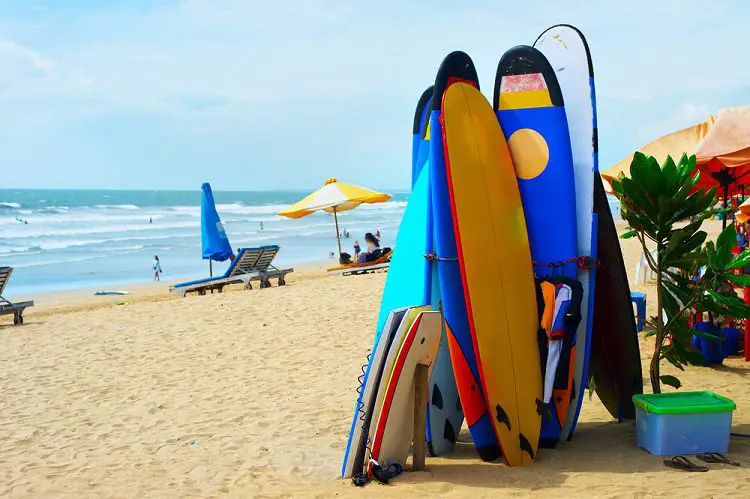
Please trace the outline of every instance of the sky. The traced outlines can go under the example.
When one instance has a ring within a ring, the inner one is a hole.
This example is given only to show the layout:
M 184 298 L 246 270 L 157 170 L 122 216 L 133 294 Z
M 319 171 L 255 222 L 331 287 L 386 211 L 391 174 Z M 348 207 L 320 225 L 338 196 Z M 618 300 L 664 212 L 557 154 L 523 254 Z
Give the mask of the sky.
M 483 91 L 491 93 L 498 59 L 512 46 L 531 43 L 550 25 L 567 22 L 583 30 L 591 48 L 596 78 L 601 170 L 658 136 L 691 125 L 723 107 L 749 104 L 750 84 L 746 32 L 750 3 L 739 1 L 672 1 L 540 1 L 535 2 L 366 0 L 182 0 L 0 0 L 0 188 L 42 188 L 197 189 L 204 180 L 221 190 L 313 189 L 330 177 L 379 189 L 408 190 L 410 173 L 412 120 L 417 99 L 432 82 L 445 54 L 463 49 L 475 61 Z

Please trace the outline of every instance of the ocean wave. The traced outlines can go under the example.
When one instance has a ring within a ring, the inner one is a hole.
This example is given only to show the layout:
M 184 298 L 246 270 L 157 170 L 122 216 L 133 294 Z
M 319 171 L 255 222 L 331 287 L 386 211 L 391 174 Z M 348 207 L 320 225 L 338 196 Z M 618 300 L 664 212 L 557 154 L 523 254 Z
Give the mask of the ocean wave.
M 21 206 L 19 203 L 11 202 L 0 202 L 0 209 L 6 209 L 13 210 L 21 208 Z
M 136 210 L 140 210 L 140 207 L 137 206 L 132 204 L 121 204 L 119 205 L 95 205 L 96 208 L 109 209 L 132 210 L 130 211 Z
M 164 218 L 164 215 L 157 214 L 153 215 L 138 215 L 126 213 L 114 214 L 110 214 L 80 211 L 70 212 L 42 211 L 33 211 L 30 213 L 24 213 L 30 224 L 37 225 L 42 224 L 46 225 L 59 224 L 85 223 L 128 222 L 138 222 L 145 223 L 150 218 L 156 221 Z M 12 219 L 4 223 L 0 220 L 0 225 L 16 225 Z M 20 210 L 19 213 L 27 211 L 25 210 Z
M 25 268 L 42 266 L 51 265 L 57 265 L 74 263 L 91 260 L 105 258 L 109 257 L 111 255 L 97 254 L 98 255 L 93 255 L 70 258 L 66 258 L 54 260 L 46 260 L 27 263 L 17 264 L 14 265 L 14 268 Z
M 31 222 L 27 225 L 23 225 L 24 230 L 0 230 L 0 239 L 4 238 L 16 240 L 26 238 L 42 238 L 58 236 L 83 236 L 91 234 L 124 233 L 131 233 L 179 229 L 194 229 L 200 227 L 200 221 L 194 222 L 183 222 L 170 224 L 114 225 L 94 226 L 70 228 L 44 228 L 36 229 Z

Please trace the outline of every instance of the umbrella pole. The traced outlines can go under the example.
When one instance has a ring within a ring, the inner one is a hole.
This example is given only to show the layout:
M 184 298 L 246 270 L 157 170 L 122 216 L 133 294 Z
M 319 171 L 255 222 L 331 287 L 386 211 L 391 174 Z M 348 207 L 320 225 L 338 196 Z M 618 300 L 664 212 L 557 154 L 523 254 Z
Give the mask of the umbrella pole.
M 212 260 L 213 259 L 209 258 L 209 263 L 210 277 L 213 277 L 212 264 Z
M 333 211 L 335 222 L 336 234 L 338 246 L 339 256 L 341 258 L 342 251 L 341 246 L 339 228 L 338 224 L 336 208 L 334 206 Z
M 724 202 L 723 206 L 725 210 L 727 209 L 728 193 L 728 184 L 724 184 Z M 722 222 L 722 229 L 725 229 L 727 224 L 728 215 L 725 211 Z

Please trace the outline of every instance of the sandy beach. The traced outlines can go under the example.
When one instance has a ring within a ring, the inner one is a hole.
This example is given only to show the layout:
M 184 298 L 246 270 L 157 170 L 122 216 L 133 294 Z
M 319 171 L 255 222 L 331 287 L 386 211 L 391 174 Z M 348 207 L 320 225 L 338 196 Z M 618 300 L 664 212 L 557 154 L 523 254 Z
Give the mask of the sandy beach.
M 386 486 L 374 482 L 359 490 L 338 477 L 353 406 L 357 374 L 370 348 L 385 274 L 350 277 L 325 277 L 325 263 L 296 271 L 285 286 L 180 299 L 169 295 L 165 284 L 128 287 L 132 295 L 101 298 L 86 292 L 37 296 L 38 305 L 27 313 L 25 326 L 13 327 L 7 317 L 0 318 L 0 408 L 0 495 L 11 497 L 144 497 L 211 496 L 252 497 L 300 496 L 305 497 L 423 497 L 429 494 L 454 497 L 742 497 L 750 486 L 750 440 L 732 438 L 730 456 L 744 463 L 742 468 L 712 464 L 709 473 L 692 474 L 666 469 L 661 460 L 634 446 L 634 422 L 615 423 L 595 396 L 585 402 L 575 439 L 540 453 L 536 465 L 518 470 L 478 460 L 465 427 L 454 455 L 427 459 L 427 472 L 405 473 Z M 722 367 L 688 369 L 680 375 L 686 390 L 709 389 L 737 402 L 732 431 L 750 434 L 750 366 L 739 359 L 728 359 Z M 623 242 L 629 273 L 641 253 L 635 242 Z M 641 339 L 642 357 L 648 359 L 653 343 Z

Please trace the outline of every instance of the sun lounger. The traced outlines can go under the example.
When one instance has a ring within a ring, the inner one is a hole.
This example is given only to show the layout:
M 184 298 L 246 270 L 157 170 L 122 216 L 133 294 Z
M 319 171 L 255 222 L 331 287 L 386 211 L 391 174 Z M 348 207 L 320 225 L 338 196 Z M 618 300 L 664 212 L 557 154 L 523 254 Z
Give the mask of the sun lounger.
M 389 252 L 377 259 L 370 262 L 360 263 L 351 263 L 327 269 L 328 274 L 331 275 L 339 274 L 344 276 L 349 275 L 353 275 L 364 274 L 377 271 L 377 270 L 386 269 L 390 266 L 390 260 L 392 255 L 392 251 Z
M 252 289 L 251 281 L 260 281 L 260 288 L 271 287 L 270 278 L 277 278 L 279 287 L 285 285 L 285 275 L 292 272 L 294 268 L 279 269 L 271 264 L 280 248 L 276 245 L 253 248 L 243 248 L 239 250 L 238 254 L 225 273 L 221 276 L 180 283 L 170 287 L 170 291 L 178 293 L 183 297 L 190 292 L 195 292 L 202 296 L 208 291 L 221 293 L 225 285 L 244 283 L 246 289 Z
M 34 305 L 34 301 L 12 302 L 2 295 L 14 268 L 5 266 L 0 268 L 0 315 L 5 315 L 14 314 L 14 324 L 17 325 L 23 324 L 23 313 L 25 309 Z

